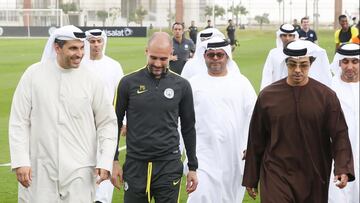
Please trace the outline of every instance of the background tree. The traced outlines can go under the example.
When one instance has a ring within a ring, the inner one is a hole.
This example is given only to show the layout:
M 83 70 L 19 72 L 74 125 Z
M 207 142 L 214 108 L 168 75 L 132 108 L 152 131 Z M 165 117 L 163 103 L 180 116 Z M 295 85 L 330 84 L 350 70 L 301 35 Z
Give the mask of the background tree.
M 215 26 L 215 19 L 220 16 L 222 17 L 225 13 L 225 9 L 223 7 L 216 5 L 215 6 L 215 10 L 214 8 L 215 11 L 214 16 L 215 14 L 214 24 Z
M 261 31 L 262 29 L 262 27 L 264 23 L 268 24 L 270 23 L 269 18 L 268 20 L 269 15 L 268 13 L 264 13 L 262 16 L 258 16 L 260 15 L 255 16 L 255 20 L 259 23 L 260 27 Z
M 132 13 L 129 13 L 129 15 L 127 19 L 127 25 L 128 27 L 131 22 L 135 22 L 136 24 L 136 17 L 134 12 L 130 12 Z
M 68 14 L 68 12 L 78 11 L 77 5 L 74 3 L 62 3 L 58 6 L 61 7 L 59 8 L 63 10 L 64 14 Z
M 167 16 L 167 20 L 169 28 L 171 31 L 172 23 L 173 22 L 175 21 L 175 15 L 176 14 L 172 13 L 169 12 Z
M 210 17 L 212 16 L 212 10 L 213 12 L 212 6 L 206 6 L 205 9 L 205 17 L 209 18 Z
M 140 6 L 137 10 L 136 8 L 135 15 L 135 19 L 136 23 L 140 24 L 140 26 L 144 25 L 142 24 L 145 17 L 148 13 L 147 10 L 144 9 Z
M 96 12 L 96 16 L 102 21 L 103 26 L 105 26 L 106 19 L 108 18 L 108 12 L 104 10 L 100 10 Z
M 113 8 L 111 9 L 110 9 L 109 13 L 109 17 L 110 19 L 108 20 L 111 20 L 111 24 L 114 25 L 116 20 L 120 18 L 121 9 L 119 8 Z
M 239 24 L 241 25 L 241 18 L 240 19 L 239 21 L 239 16 L 241 17 L 241 15 L 247 15 L 248 13 L 248 12 L 244 6 L 241 6 L 240 4 L 235 7 L 231 6 L 228 10 L 230 12 L 235 16 L 236 20 L 236 25 L 240 25 Z
M 222 17 L 225 13 L 225 9 L 222 7 L 218 5 L 215 5 L 214 11 L 214 17 L 215 17 L 214 19 L 213 26 L 215 26 L 215 19 L 220 16 Z M 206 17 L 210 17 L 213 15 L 212 11 L 213 13 L 213 7 L 211 6 L 206 6 L 205 9 L 205 15 Z

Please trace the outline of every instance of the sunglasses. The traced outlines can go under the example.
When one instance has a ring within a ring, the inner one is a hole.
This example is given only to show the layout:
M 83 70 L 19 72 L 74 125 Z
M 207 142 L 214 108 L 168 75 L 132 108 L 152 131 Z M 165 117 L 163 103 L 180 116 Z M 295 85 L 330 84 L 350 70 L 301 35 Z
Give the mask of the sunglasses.
M 298 67 L 300 67 L 300 69 L 308 69 L 306 68 L 310 67 L 310 63 L 300 63 L 288 62 L 287 65 L 290 69 L 294 69 Z
M 216 55 L 217 59 L 221 59 L 224 58 L 225 54 L 226 53 L 218 52 L 214 53 L 216 52 L 209 52 L 211 53 L 206 53 L 206 56 L 209 58 L 214 59 Z

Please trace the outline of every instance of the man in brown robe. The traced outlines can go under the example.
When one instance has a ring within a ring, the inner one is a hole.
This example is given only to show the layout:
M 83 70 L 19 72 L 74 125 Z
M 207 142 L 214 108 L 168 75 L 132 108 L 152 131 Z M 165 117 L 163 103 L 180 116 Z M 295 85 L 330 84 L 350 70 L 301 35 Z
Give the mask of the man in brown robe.
M 302 41 L 298 40 L 289 43 L 284 49 L 284 53 L 289 56 L 286 60 L 288 71 L 288 77 L 280 80 L 268 86 L 260 92 L 252 117 L 250 126 L 244 175 L 242 185 L 247 187 L 247 191 L 252 198 L 256 199 L 258 184 L 260 180 L 260 193 L 261 201 L 267 203 L 285 203 L 289 202 L 304 203 L 326 203 L 328 198 L 328 187 L 330 178 L 332 158 L 335 163 L 334 175 L 339 179 L 337 186 L 341 188 L 345 187 L 347 182 L 355 179 L 352 153 L 348 135 L 348 128 L 338 99 L 335 93 L 326 86 L 308 76 L 309 69 L 315 58 L 308 55 L 306 47 Z

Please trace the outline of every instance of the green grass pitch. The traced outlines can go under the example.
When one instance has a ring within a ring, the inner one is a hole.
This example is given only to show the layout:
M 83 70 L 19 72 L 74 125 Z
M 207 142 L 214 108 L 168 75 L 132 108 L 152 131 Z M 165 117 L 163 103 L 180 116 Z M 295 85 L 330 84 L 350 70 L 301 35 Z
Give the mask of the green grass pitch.
M 13 93 L 20 78 L 25 69 L 30 65 L 40 60 L 42 52 L 46 42 L 46 38 L 40 39 L 30 39 L 24 38 L 20 39 L 4 38 L 0 38 L 0 164 L 11 162 L 10 161 L 8 139 L 8 122 L 11 102 Z M 275 30 L 260 31 L 258 30 L 241 30 L 237 32 L 237 38 L 240 43 L 233 54 L 233 58 L 238 64 L 242 73 L 249 78 L 255 89 L 258 93 L 260 83 L 262 68 L 269 50 L 275 46 Z M 106 53 L 108 55 L 121 63 L 125 73 L 128 73 L 144 66 L 146 62 L 145 53 L 146 38 L 109 38 Z M 2 166 L 0 169 L 0 203 L 10 203 L 17 202 L 17 183 L 15 175 L 11 171 L 9 166 Z M 326 49 L 330 60 L 332 60 L 334 52 L 333 31 L 329 30 L 322 30 L 318 33 L 320 46 Z M 114 193 L 113 202 L 122 202 L 123 192 L 116 190 Z M 183 179 L 180 202 L 186 202 L 187 195 L 184 191 L 185 185 Z M 257 201 L 252 200 L 246 195 L 243 202 L 260 202 L 258 197 Z M 121 161 L 123 162 L 125 153 L 121 153 Z M 124 140 L 121 140 L 121 146 L 124 145 Z

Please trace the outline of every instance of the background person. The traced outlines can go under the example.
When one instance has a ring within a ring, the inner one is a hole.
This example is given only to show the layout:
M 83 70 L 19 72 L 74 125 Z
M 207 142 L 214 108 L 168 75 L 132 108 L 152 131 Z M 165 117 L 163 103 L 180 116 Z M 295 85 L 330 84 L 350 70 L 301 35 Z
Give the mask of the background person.
M 188 28 L 189 32 L 189 36 L 190 38 L 193 42 L 195 45 L 197 42 L 197 37 L 198 29 L 196 25 L 195 26 L 195 21 L 192 20 L 191 22 L 191 26 Z
M 348 20 L 346 15 L 340 15 L 338 18 L 341 28 L 335 31 L 334 38 L 335 40 L 336 50 L 341 44 L 351 42 L 351 39 L 359 35 L 359 30 L 354 26 L 349 26 Z
M 230 20 L 232 19 L 228 20 L 228 25 L 226 29 L 228 38 L 229 38 L 230 42 L 230 44 L 233 52 L 235 50 L 236 42 L 235 34 L 236 30 L 236 26 L 234 25 L 232 20 Z
M 299 39 L 307 40 L 315 43 L 318 44 L 317 41 L 317 36 L 315 31 L 311 29 L 310 30 L 309 18 L 307 17 L 303 17 L 301 20 L 301 28 L 299 31 L 298 29 Z
M 195 51 L 195 47 L 194 43 L 190 40 L 185 38 L 184 35 L 184 25 L 183 23 L 175 22 L 172 27 L 173 39 L 173 54 L 170 59 L 170 70 L 171 70 L 180 75 L 184 66 L 188 59 L 192 58 L 193 55 Z
M 279 28 L 276 33 L 276 48 L 271 49 L 269 52 L 265 62 L 264 65 L 262 73 L 261 85 L 260 90 L 272 83 L 280 79 L 284 76 L 286 75 L 286 69 L 281 67 L 280 65 L 283 60 L 284 60 L 286 56 L 284 55 L 283 50 L 284 46 L 291 41 L 298 39 L 298 33 L 295 29 L 291 24 L 284 24 L 279 27 Z
M 203 29 L 213 28 L 213 26 L 211 24 L 211 20 L 209 20 L 211 19 L 207 20 L 207 26 Z
M 99 76 L 106 88 L 107 97 L 110 101 L 114 101 L 114 95 L 116 91 L 118 83 L 124 74 L 121 66 L 118 62 L 107 56 L 105 54 L 107 39 L 106 32 L 99 29 L 93 29 L 85 32 L 86 36 L 85 47 L 85 53 L 84 60 L 81 62 L 90 69 L 94 73 Z M 96 189 L 95 203 L 111 203 L 113 194 L 113 186 L 109 180 L 104 180 Z M 126 128 L 125 124 L 122 129 L 122 133 L 125 134 Z M 98 151 L 98 155 L 100 154 Z
M 293 24 L 292 24 L 296 31 L 299 31 L 301 28 L 299 24 L 298 23 L 297 19 L 294 19 L 293 22 Z

